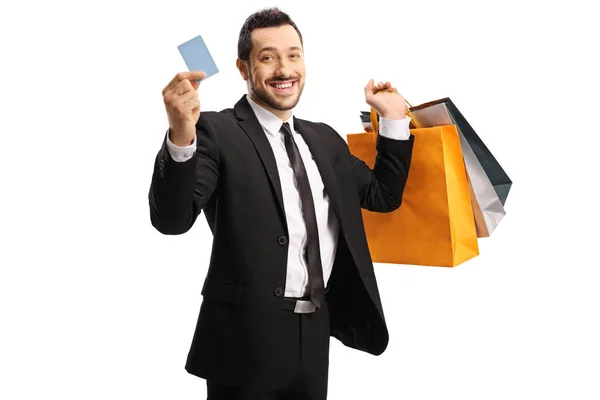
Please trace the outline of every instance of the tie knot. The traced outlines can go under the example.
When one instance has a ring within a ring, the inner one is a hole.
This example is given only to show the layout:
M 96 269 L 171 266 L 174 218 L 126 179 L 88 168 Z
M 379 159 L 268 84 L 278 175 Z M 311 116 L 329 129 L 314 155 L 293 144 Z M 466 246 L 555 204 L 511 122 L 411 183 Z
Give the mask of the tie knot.
M 292 133 L 290 128 L 289 123 L 285 122 L 286 123 L 283 123 L 281 128 L 280 131 L 285 134 L 289 136 L 292 136 Z

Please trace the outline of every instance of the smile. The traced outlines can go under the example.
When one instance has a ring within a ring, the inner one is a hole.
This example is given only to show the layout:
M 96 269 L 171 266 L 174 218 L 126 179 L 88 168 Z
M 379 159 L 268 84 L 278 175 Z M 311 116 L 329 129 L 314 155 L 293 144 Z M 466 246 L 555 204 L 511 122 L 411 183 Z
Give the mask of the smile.
M 291 91 L 291 90 L 297 83 L 297 81 L 287 81 L 281 82 L 283 81 L 279 81 L 275 82 L 270 82 L 269 85 L 270 86 L 278 91 Z

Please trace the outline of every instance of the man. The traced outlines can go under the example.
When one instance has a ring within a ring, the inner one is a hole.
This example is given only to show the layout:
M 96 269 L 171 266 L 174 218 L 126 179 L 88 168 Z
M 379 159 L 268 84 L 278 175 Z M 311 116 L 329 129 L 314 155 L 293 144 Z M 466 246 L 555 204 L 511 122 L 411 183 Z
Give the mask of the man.
M 399 208 L 407 177 L 414 137 L 409 133 L 404 100 L 388 82 L 375 86 L 372 79 L 365 88 L 366 102 L 380 113 L 380 134 L 378 140 L 378 160 L 373 170 L 350 154 L 345 140 L 328 125 L 300 119 L 292 114 L 304 87 L 305 68 L 301 33 L 288 15 L 275 8 L 251 14 L 240 31 L 237 66 L 249 90 L 232 108 L 217 112 L 201 111 L 196 80 L 206 76 L 202 71 L 178 73 L 162 92 L 170 126 L 156 159 L 149 195 L 151 222 L 161 234 L 185 234 L 203 211 L 214 236 L 209 269 L 202 290 L 203 300 L 185 370 L 207 380 L 208 399 L 326 399 L 330 335 L 347 346 L 379 356 L 388 345 L 388 333 L 361 217 L 361 208 L 387 213 Z

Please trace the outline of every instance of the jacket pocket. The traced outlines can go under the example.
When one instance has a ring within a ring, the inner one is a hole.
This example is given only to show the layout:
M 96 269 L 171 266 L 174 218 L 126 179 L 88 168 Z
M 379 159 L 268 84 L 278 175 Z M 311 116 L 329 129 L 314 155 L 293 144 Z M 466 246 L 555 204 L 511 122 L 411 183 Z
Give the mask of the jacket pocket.
M 208 278 L 203 287 L 201 294 L 205 297 L 231 304 L 240 304 L 243 287 L 241 284 L 226 281 L 212 278 Z

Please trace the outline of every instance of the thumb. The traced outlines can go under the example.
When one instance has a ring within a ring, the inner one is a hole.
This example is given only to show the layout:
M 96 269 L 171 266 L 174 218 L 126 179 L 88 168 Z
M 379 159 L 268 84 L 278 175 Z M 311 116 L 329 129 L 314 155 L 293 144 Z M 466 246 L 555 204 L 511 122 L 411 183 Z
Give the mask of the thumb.
M 375 88 L 373 79 L 371 79 L 368 83 L 365 88 L 365 94 L 367 97 L 374 94 L 374 88 Z

